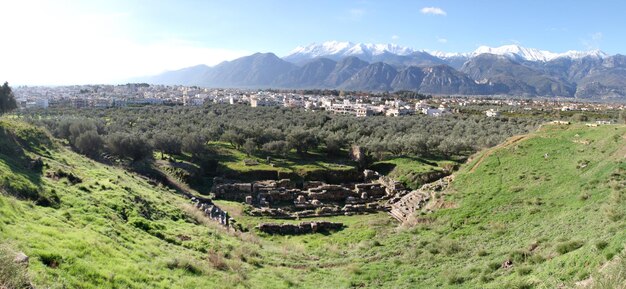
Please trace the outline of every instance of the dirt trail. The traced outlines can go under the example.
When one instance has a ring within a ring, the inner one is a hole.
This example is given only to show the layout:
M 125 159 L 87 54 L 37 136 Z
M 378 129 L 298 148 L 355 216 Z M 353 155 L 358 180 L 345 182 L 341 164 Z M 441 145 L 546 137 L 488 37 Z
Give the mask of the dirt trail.
M 490 149 L 479 158 L 479 159 L 473 166 L 470 170 L 470 173 L 475 171 L 478 168 L 485 158 L 489 156 L 498 149 L 504 148 L 516 143 L 528 137 L 528 135 L 517 135 L 519 136 L 514 136 L 506 140 L 505 142 L 498 145 Z

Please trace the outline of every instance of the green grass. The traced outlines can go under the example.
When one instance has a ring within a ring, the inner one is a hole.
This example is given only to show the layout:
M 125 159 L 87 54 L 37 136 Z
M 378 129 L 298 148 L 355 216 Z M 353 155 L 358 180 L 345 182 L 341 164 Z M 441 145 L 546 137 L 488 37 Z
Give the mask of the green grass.
M 344 223 L 346 228 L 335 233 L 297 236 L 271 236 L 255 231 L 256 224 L 277 220 L 245 216 L 242 203 L 218 202 L 250 231 L 246 233 L 229 232 L 203 217 L 186 200 L 167 188 L 152 185 L 144 178 L 119 168 L 100 164 L 52 143 L 40 146 L 27 135 L 14 132 L 21 123 L 2 120 L 0 126 L 25 139 L 16 143 L 25 149 L 22 156 L 30 158 L 41 156 L 46 164 L 42 172 L 35 172 L 25 167 L 21 157 L 0 154 L 0 178 L 8 177 L 24 186 L 33 186 L 39 194 L 55 192 L 59 200 L 58 206 L 37 206 L 34 200 L 15 197 L 6 193 L 0 195 L 0 241 L 30 255 L 29 277 L 37 287 L 64 288 L 305 288 L 519 288 L 573 286 L 574 282 L 595 276 L 601 266 L 615 256 L 623 256 L 626 239 L 626 219 L 617 213 L 626 210 L 624 186 L 626 181 L 626 127 L 545 126 L 524 140 L 495 149 L 472 171 L 479 158 L 461 167 L 441 209 L 423 217 L 425 221 L 412 228 L 400 227 L 385 213 L 355 216 L 340 216 L 323 219 Z M 60 170 L 80 176 L 82 183 L 73 185 L 65 178 L 55 180 L 45 177 L 45 172 Z M 409 160 L 395 160 L 398 169 L 405 165 L 415 168 Z M 513 268 L 500 268 L 505 260 L 513 261 Z M 581 159 L 588 163 L 583 169 L 579 166 Z M 294 166 L 318 165 L 294 162 Z
M 452 168 L 458 164 L 456 162 L 448 160 L 433 160 L 411 157 L 396 157 L 387 160 L 376 162 L 370 168 L 390 177 L 401 182 L 406 186 L 412 189 L 416 189 L 425 183 L 432 181 L 433 176 L 437 176 L 444 172 L 451 172 Z
M 346 157 L 343 158 L 329 157 L 322 153 L 316 152 L 309 152 L 303 156 L 297 155 L 294 150 L 283 157 L 274 156 L 270 156 L 270 164 L 267 163 L 267 156 L 259 154 L 249 156 L 242 152 L 233 148 L 230 144 L 222 142 L 209 142 L 209 148 L 216 153 L 217 159 L 229 169 L 239 172 L 245 172 L 255 170 L 264 170 L 277 171 L 287 173 L 298 173 L 302 174 L 313 171 L 324 170 L 335 170 L 339 171 L 346 170 L 351 170 L 355 168 Z M 245 165 L 243 160 L 253 160 L 257 162 L 257 165 Z

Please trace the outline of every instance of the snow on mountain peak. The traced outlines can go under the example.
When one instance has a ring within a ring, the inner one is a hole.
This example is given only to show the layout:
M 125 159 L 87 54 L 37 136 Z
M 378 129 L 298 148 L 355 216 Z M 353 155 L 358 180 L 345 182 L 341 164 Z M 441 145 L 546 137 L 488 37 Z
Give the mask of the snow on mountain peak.
M 400 55 L 407 55 L 416 51 L 412 49 L 394 44 L 383 44 L 361 43 L 344 42 L 334 41 L 328 41 L 320 44 L 314 43 L 307 46 L 300 46 L 290 52 L 288 57 L 294 55 L 305 55 L 312 58 L 323 56 L 335 55 L 340 56 L 346 56 L 363 54 L 378 55 L 388 52 L 389 53 Z
M 588 56 L 602 58 L 609 56 L 607 54 L 599 50 L 581 51 L 576 51 L 572 50 L 562 53 L 556 53 L 544 50 L 541 50 L 533 48 L 527 48 L 516 45 L 506 45 L 494 48 L 485 46 L 481 46 L 467 56 L 472 57 L 485 53 L 487 53 L 511 57 L 518 58 L 528 61 L 536 61 L 545 62 L 564 57 L 566 58 L 577 59 L 583 58 Z
M 540 61 L 544 62 L 556 58 L 559 54 L 548 51 L 522 47 L 518 45 L 506 45 L 494 48 L 485 46 L 481 46 L 472 53 L 472 56 L 476 56 L 481 54 L 488 53 L 498 55 L 518 57 L 524 60 L 531 61 Z
M 290 52 L 286 58 L 296 57 L 313 58 L 325 56 L 343 57 L 365 55 L 374 56 L 386 53 L 404 56 L 421 51 L 395 44 L 382 44 L 360 43 L 333 41 L 328 41 L 320 44 L 316 43 L 305 46 L 300 46 Z M 450 53 L 438 51 L 428 51 L 428 53 L 436 57 L 443 59 L 458 58 L 471 58 L 486 53 L 504 56 L 518 60 L 546 62 L 563 57 L 573 59 L 578 59 L 590 56 L 590 57 L 603 58 L 609 56 L 600 50 L 580 51 L 571 50 L 563 53 L 558 53 L 532 48 L 528 48 L 513 44 L 496 47 L 481 46 L 472 52 L 464 53 Z

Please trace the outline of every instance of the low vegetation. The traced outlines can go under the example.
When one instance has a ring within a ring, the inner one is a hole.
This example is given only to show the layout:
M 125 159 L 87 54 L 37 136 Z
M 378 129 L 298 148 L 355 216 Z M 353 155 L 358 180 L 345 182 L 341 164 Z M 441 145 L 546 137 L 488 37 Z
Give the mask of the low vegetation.
M 77 148 L 71 137 L 60 140 L 51 139 L 45 131 L 23 122 L 4 117 L 0 121 L 0 133 L 11 137 L 0 138 L 0 242 L 29 255 L 28 277 L 0 280 L 4 282 L 32 282 L 36 287 L 65 288 L 342 288 L 360 287 L 381 288 L 499 288 L 570 287 L 594 275 L 592 286 L 608 288 L 623 281 L 623 267 L 610 265 L 622 261 L 626 241 L 625 220 L 619 213 L 626 211 L 626 137 L 626 127 L 617 124 L 595 127 L 546 125 L 536 132 L 512 139 L 495 148 L 481 151 L 460 167 L 451 186 L 439 203 L 413 227 L 402 227 L 385 213 L 323 218 L 327 221 L 344 223 L 345 229 L 334 233 L 293 236 L 266 235 L 254 230 L 255 225 L 269 220 L 245 215 L 246 206 L 240 203 L 217 201 L 249 232 L 234 232 L 208 220 L 175 191 L 128 170 L 112 161 L 107 164 L 95 161 L 66 148 L 63 142 Z M 97 118 L 91 130 L 102 136 L 107 151 L 109 135 L 141 132 L 147 144 L 155 142 L 149 135 L 158 125 L 110 110 L 99 116 L 110 121 L 102 126 Z M 386 151 L 380 165 L 400 171 L 419 162 L 427 170 L 445 170 L 458 163 L 434 157 L 407 157 Z M 218 161 L 227 167 L 241 164 L 240 159 L 254 159 L 263 167 L 266 159 L 262 153 L 246 154 L 243 144 L 239 149 L 220 138 L 204 146 L 208 155 L 226 149 L 233 158 Z M 278 170 L 298 170 L 336 164 L 331 158 L 308 162 L 293 149 L 283 155 L 271 154 Z M 178 161 L 200 164 L 186 149 L 193 147 L 194 140 L 189 140 L 189 146 L 181 146 L 182 153 L 178 154 L 176 145 L 157 146 L 156 158 L 171 156 Z M 190 123 L 199 120 L 202 114 L 228 115 L 227 108 L 210 107 L 191 114 Z M 301 155 L 327 155 L 321 144 Z M 344 126 L 340 120 L 325 120 L 322 130 L 328 125 Z M 458 127 L 482 126 L 470 118 Z M 511 120 L 495 120 L 494 125 L 510 126 Z M 377 127 L 365 123 L 351 134 L 358 135 L 360 129 Z M 187 108 L 157 108 L 178 113 Z M 47 114 L 42 120 L 63 121 Z M 413 125 L 426 119 L 406 119 Z M 403 125 L 393 120 L 382 126 Z M 510 127 L 509 135 L 518 131 Z M 314 123 L 315 115 L 307 123 Z

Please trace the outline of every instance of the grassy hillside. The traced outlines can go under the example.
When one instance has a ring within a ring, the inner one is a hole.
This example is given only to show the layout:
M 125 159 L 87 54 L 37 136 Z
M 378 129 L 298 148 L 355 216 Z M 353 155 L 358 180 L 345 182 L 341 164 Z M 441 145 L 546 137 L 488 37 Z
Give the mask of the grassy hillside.
M 324 220 L 344 222 L 348 227 L 336 233 L 285 237 L 264 235 L 252 229 L 249 233 L 228 232 L 203 217 L 182 198 L 171 191 L 121 169 L 100 164 L 76 154 L 50 140 L 44 132 L 16 121 L 2 120 L 0 126 L 6 137 L 0 139 L 0 242 L 30 256 L 29 276 L 36 286 L 58 288 L 348 288 L 352 287 L 415 288 L 450 287 L 473 288 L 552 288 L 562 284 L 568 287 L 595 274 L 604 263 L 622 254 L 626 240 L 626 191 L 626 127 L 545 126 L 538 132 L 514 139 L 496 148 L 478 154 L 457 173 L 452 187 L 435 213 L 419 216 L 419 224 L 411 228 L 402 228 L 386 214 L 332 217 Z M 244 206 L 230 202 L 219 203 L 248 228 L 269 220 L 248 217 L 243 214 Z M 42 157 L 44 166 L 38 170 L 31 162 Z M 505 261 L 511 261 L 511 268 L 500 268 Z
M 401 182 L 410 189 L 417 189 L 424 184 L 437 179 L 444 175 L 452 173 L 454 167 L 458 165 L 456 162 L 449 160 L 430 160 L 421 158 L 409 157 L 397 157 L 382 161 L 375 162 L 370 168 Z

